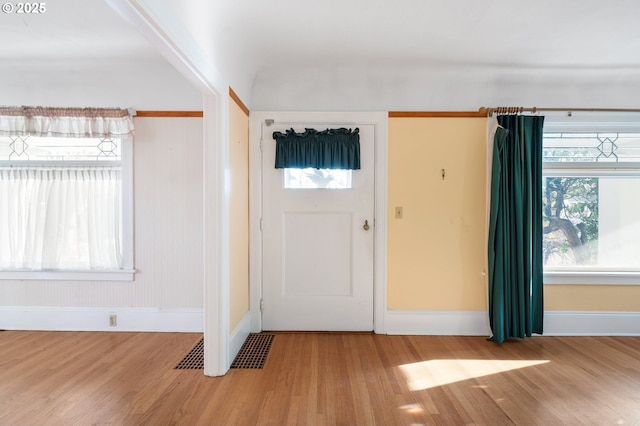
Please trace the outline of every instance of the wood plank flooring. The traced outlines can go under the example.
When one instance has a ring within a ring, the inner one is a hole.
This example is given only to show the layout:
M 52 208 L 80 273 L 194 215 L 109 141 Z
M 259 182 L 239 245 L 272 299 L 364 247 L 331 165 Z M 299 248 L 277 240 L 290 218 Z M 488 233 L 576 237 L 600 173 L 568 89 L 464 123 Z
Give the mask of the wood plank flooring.
M 198 334 L 158 333 L 112 333 L 0 331 L 0 425 L 287 425 L 601 425 L 640 425 L 640 337 L 536 337 L 497 345 L 480 337 L 408 336 L 326 333 L 276 333 L 264 370 L 232 370 L 222 378 L 204 377 L 202 370 L 177 370 L 173 368 L 202 337 Z

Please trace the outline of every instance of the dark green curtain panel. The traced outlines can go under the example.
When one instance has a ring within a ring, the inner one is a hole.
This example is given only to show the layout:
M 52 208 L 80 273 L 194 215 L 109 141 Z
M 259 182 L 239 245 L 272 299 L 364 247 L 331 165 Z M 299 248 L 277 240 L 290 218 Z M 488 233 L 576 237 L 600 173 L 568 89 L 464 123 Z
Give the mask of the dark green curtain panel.
M 321 131 L 313 129 L 305 129 L 305 132 L 297 133 L 292 129 L 288 130 L 284 133 L 280 132 L 274 132 L 273 137 L 276 142 L 276 151 L 275 168 L 305 168 L 328 169 L 348 169 L 355 170 L 360 169 L 360 152 L 359 129 L 338 128 Z
M 542 217 L 542 137 L 544 117 L 538 116 L 504 115 L 498 117 L 499 126 L 494 138 L 491 189 L 490 219 L 488 249 L 489 273 L 489 314 L 493 341 L 500 343 L 511 337 L 521 338 L 543 333 L 543 312 Z

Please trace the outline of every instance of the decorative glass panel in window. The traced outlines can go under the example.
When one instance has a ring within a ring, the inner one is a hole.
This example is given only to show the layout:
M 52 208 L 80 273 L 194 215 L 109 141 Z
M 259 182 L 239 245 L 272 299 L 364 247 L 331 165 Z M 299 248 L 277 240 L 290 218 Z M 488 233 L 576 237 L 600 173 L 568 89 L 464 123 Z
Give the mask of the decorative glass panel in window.
M 640 133 L 544 133 L 543 161 L 564 162 L 640 162 Z
M 6 136 L 0 138 L 0 161 L 121 161 L 121 140 L 117 138 L 66 138 L 48 137 Z

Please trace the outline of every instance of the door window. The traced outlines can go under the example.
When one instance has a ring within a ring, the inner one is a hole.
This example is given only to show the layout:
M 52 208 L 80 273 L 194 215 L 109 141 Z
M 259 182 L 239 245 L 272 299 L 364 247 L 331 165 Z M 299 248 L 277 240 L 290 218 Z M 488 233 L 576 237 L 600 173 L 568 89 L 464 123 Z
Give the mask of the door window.
M 304 168 L 305 169 L 291 168 L 286 168 L 284 171 L 284 189 L 352 189 L 352 170 L 326 169 Z

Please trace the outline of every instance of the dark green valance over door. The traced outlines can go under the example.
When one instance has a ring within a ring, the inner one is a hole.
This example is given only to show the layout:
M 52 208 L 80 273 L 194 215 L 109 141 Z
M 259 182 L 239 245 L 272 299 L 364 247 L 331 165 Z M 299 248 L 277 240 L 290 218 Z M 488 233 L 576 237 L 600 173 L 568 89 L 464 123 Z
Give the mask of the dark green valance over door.
M 306 128 L 304 133 L 296 133 L 292 128 L 284 133 L 280 132 L 274 132 L 273 137 L 276 142 L 276 149 L 275 168 L 305 168 L 328 169 L 347 169 L 355 170 L 360 169 L 360 152 L 359 129 L 338 128 L 321 131 Z

